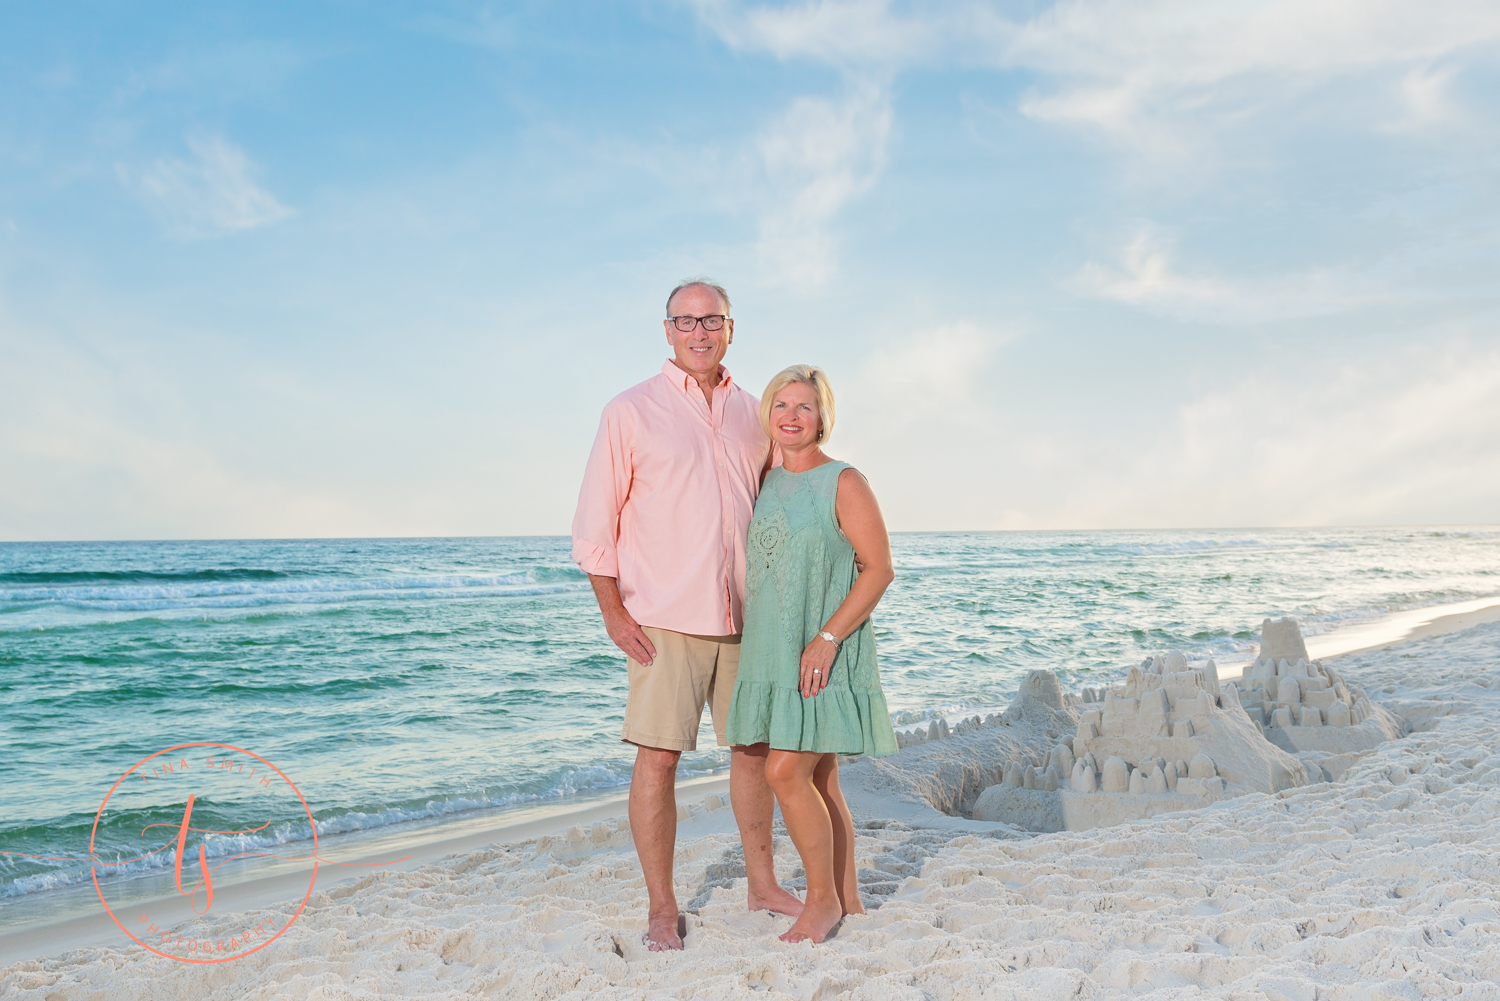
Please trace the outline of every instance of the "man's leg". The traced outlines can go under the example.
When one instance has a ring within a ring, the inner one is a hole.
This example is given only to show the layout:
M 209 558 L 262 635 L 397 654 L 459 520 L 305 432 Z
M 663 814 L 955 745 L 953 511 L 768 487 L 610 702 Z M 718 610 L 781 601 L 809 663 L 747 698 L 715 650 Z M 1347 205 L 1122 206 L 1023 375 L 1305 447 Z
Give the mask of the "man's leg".
M 678 907 L 673 887 L 673 866 L 677 820 L 675 778 L 680 752 L 638 745 L 629 796 L 629 815 L 631 832 L 641 864 L 649 899 L 647 946 L 652 951 L 681 950 L 684 944 L 678 933 Z
M 698 642 L 690 636 L 650 626 L 641 627 L 657 653 L 649 666 L 631 659 L 627 663 L 630 687 L 621 739 L 637 747 L 629 800 L 631 829 L 649 896 L 647 944 L 654 951 L 683 949 L 683 942 L 677 931 L 679 913 L 673 887 L 673 866 L 677 818 L 675 790 L 676 771 L 682 750 L 694 749 L 699 719 L 713 670 L 715 645 Z
M 795 916 L 801 912 L 802 902 L 780 885 L 775 876 L 772 837 L 774 798 L 766 777 L 765 767 L 768 744 L 731 747 L 731 767 L 730 788 L 731 804 L 741 837 L 748 881 L 747 906 L 750 911 L 767 910 Z

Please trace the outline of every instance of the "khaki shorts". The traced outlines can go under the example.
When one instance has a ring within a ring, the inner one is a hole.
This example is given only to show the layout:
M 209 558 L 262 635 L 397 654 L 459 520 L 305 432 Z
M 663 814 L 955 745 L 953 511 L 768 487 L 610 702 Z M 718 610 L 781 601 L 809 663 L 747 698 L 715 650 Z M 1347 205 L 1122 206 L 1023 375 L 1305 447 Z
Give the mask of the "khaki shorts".
M 725 747 L 725 727 L 739 662 L 740 636 L 699 636 L 645 626 L 641 627 L 657 652 L 653 663 L 648 667 L 627 659 L 629 689 L 622 740 L 640 746 L 681 751 L 696 749 L 699 726 L 705 702 L 710 706 L 717 744 Z

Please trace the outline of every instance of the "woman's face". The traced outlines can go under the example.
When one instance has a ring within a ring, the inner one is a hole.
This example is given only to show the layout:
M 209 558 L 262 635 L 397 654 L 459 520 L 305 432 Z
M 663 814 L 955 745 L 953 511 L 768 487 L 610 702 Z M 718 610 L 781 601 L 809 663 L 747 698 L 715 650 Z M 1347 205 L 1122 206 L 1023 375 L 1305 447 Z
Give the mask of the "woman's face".
M 773 398 L 770 415 L 773 440 L 784 449 L 799 449 L 818 444 L 818 437 L 821 424 L 816 393 L 812 387 L 802 383 L 791 383 L 779 391 Z

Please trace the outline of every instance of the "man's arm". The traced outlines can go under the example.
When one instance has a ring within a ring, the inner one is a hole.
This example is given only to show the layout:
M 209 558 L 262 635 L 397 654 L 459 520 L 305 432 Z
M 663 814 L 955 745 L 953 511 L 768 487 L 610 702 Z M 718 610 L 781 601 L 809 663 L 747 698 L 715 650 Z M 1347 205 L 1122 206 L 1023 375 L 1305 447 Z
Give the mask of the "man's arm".
M 589 574 L 589 578 L 602 614 L 607 632 L 611 639 L 626 655 L 640 664 L 649 666 L 654 661 L 655 651 L 654 646 L 623 604 L 616 577 Z
M 610 639 L 627 655 L 643 665 L 652 664 L 656 651 L 636 621 L 624 607 L 618 584 L 619 566 L 617 546 L 620 513 L 628 497 L 633 477 L 629 423 L 614 407 L 606 408 L 586 468 L 573 528 L 573 559 L 590 578 Z

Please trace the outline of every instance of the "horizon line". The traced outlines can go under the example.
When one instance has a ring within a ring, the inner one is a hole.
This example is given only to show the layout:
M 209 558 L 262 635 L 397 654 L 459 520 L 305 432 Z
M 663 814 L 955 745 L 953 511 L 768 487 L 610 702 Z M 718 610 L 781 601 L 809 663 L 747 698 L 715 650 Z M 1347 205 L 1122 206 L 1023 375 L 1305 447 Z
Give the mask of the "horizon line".
M 948 529 L 891 530 L 889 535 L 1064 534 L 1120 532 L 1287 532 L 1302 531 L 1447 529 L 1452 530 L 1490 529 L 1500 531 L 1500 523 L 1425 523 L 1391 524 L 1373 523 L 1369 524 L 1229 526 L 1098 528 Z M 529 539 L 566 539 L 572 537 L 565 533 L 534 533 L 530 534 L 388 535 L 354 536 L 283 536 L 136 538 L 22 539 L 0 540 L 0 546 L 45 545 L 216 543 L 279 542 L 346 542 Z

